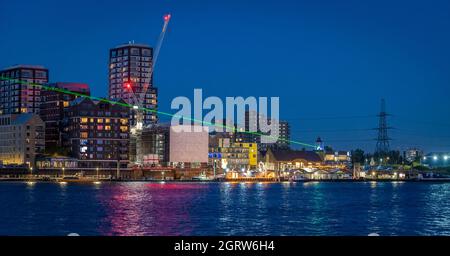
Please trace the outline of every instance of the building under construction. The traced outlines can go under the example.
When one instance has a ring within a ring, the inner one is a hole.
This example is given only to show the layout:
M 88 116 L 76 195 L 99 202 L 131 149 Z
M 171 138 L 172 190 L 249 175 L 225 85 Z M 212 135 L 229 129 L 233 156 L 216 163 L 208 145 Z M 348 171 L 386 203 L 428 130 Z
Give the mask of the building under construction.
M 155 126 L 158 120 L 157 111 L 157 89 L 153 84 L 153 74 L 157 59 L 171 15 L 169 14 L 163 16 L 164 22 L 163 27 L 157 42 L 155 48 L 149 46 L 144 44 L 137 44 L 131 41 L 127 44 L 118 46 L 110 50 L 109 61 L 109 99 L 120 98 L 134 107 L 130 111 L 130 165 L 137 165 L 142 166 L 145 164 L 158 165 L 167 159 L 163 152 L 166 144 L 165 139 L 165 128 Z
M 165 166 L 168 161 L 169 163 L 169 141 L 170 125 L 162 125 L 154 124 L 146 126 L 142 129 L 135 132 L 134 136 L 131 136 L 130 141 L 130 163 L 133 163 L 134 165 L 146 167 L 154 167 Z

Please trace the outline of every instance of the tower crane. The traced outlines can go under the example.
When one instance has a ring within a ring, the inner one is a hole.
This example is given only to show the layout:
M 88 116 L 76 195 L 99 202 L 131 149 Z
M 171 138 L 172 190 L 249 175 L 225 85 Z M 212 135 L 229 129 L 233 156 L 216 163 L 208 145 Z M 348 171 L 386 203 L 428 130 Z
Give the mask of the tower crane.
M 134 92 L 131 83 L 126 83 L 125 85 L 131 95 L 133 100 L 132 99 L 133 108 L 136 113 L 136 126 L 132 128 L 132 132 L 137 130 L 141 130 L 143 127 L 143 120 L 144 118 L 143 109 L 146 94 L 151 83 L 153 74 L 159 54 L 171 17 L 171 14 L 167 14 L 163 16 L 164 23 L 162 30 L 160 34 L 153 53 L 153 58 L 149 74 L 150 82 L 144 85 L 141 92 Z

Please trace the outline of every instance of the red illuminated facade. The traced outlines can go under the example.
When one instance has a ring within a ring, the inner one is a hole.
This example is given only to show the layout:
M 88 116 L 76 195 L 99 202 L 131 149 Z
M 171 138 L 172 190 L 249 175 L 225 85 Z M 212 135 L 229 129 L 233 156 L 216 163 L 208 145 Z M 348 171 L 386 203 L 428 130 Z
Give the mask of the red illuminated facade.
M 9 114 L 32 113 L 39 114 L 40 110 L 41 96 L 41 87 L 33 85 L 36 84 L 46 84 L 49 79 L 49 70 L 41 66 L 21 65 L 11 67 L 4 70 L 0 71 L 0 77 L 9 78 L 0 80 L 0 115 L 5 114 Z

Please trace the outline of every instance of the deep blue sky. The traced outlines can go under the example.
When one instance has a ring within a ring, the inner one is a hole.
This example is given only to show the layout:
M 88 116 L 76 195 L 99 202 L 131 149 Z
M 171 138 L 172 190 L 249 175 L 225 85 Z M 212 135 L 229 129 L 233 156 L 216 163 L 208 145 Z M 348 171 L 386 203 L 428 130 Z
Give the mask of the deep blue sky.
M 172 12 L 172 19 L 155 73 L 155 85 L 159 88 L 160 110 L 170 112 L 170 101 L 177 96 L 192 96 L 194 88 L 203 88 L 205 96 L 279 96 L 281 103 L 281 117 L 290 121 L 292 128 L 292 139 L 310 143 L 319 135 L 336 149 L 348 149 L 361 147 L 371 152 L 375 146 L 376 131 L 360 130 L 378 126 L 376 117 L 364 117 L 378 113 L 381 97 L 386 98 L 388 111 L 394 115 L 389 120 L 396 130 L 391 131 L 392 148 L 399 149 L 415 146 L 431 151 L 450 150 L 450 2 L 445 0 L 426 1 L 356 0 L 328 1 L 324 0 L 304 1 L 188 1 L 184 0 L 72 1 L 14 1 L 0 0 L 0 68 L 16 64 L 39 64 L 50 68 L 51 81 L 89 82 L 95 95 L 106 96 L 108 49 L 117 45 L 133 40 L 154 45 L 162 25 L 162 14 Z

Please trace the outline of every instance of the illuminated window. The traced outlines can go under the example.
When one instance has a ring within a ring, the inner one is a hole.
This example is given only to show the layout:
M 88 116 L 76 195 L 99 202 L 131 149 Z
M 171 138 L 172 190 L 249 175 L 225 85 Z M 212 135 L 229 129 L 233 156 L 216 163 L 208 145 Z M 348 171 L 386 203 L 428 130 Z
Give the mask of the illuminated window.
M 105 118 L 105 123 L 110 123 L 110 119 L 108 117 L 106 120 Z
M 88 132 L 81 132 L 80 135 L 80 137 L 85 139 L 88 138 Z
M 106 127 L 105 125 L 105 130 L 108 131 L 112 130 L 111 129 L 111 126 L 107 125 Z
M 102 118 L 98 118 L 97 121 L 99 123 L 103 123 L 103 119 Z
M 81 123 L 87 123 L 88 122 L 88 118 L 81 118 Z
M 120 130 L 123 132 L 127 132 L 128 130 L 128 126 L 120 126 Z
M 104 126 L 102 125 L 98 125 L 97 128 L 97 130 L 103 130 Z
M 68 107 L 69 106 L 69 102 L 68 101 L 64 101 L 63 103 L 63 107 Z

